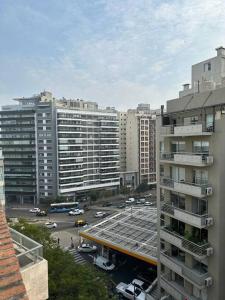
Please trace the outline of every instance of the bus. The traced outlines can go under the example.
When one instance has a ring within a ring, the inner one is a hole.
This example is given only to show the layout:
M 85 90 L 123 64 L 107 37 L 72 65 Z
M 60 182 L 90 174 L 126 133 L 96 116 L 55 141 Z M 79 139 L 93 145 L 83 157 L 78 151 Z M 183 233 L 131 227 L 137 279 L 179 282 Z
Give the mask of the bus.
M 59 213 L 68 212 L 74 209 L 80 208 L 79 207 L 79 202 L 66 202 L 64 203 L 54 203 L 50 204 L 49 214 L 50 213 Z

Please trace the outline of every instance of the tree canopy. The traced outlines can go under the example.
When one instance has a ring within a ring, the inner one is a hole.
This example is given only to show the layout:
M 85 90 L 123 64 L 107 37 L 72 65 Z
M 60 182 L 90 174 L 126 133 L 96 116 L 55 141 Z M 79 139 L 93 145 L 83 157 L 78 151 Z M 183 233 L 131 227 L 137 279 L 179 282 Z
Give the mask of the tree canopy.
M 85 265 L 80 265 L 75 262 L 73 256 L 59 248 L 57 244 L 51 239 L 49 230 L 48 229 L 38 225 L 29 224 L 24 220 L 19 220 L 21 221 L 13 226 L 14 229 L 35 240 L 43 245 L 43 256 L 48 262 L 49 290 L 49 299 L 52 300 L 104 300 L 112 299 L 109 295 L 109 280 L 104 276 L 102 272 L 96 270 L 93 266 Z

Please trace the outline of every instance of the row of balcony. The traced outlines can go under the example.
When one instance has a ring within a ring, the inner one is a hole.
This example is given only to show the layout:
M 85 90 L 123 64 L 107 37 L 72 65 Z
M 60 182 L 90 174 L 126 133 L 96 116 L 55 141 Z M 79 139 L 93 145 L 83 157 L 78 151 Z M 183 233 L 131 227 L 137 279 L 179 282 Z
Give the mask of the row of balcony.
M 213 218 L 208 216 L 208 214 L 204 213 L 198 213 L 179 208 L 170 203 L 162 202 L 161 207 L 161 211 L 166 214 L 173 217 L 178 220 L 182 221 L 193 226 L 200 228 L 204 228 L 213 225 Z
M 165 273 L 167 274 L 163 274 L 160 279 L 160 284 L 163 289 L 176 300 L 187 300 L 185 299 L 192 300 L 198 300 L 200 299 L 194 296 L 189 293 L 188 294 L 184 287 L 184 286 L 180 285 L 178 281 L 174 280 L 171 279 L 171 274 L 169 273 Z
M 166 136 L 196 136 L 211 135 L 213 131 L 214 133 L 214 128 L 213 124 L 206 124 L 202 122 L 203 123 L 197 123 L 185 125 L 174 125 L 174 124 L 166 126 L 162 126 L 161 129 L 161 135 Z
M 188 279 L 189 281 L 198 286 L 198 288 L 203 288 L 205 285 L 205 279 L 209 277 L 208 272 L 204 267 L 195 267 L 191 268 L 186 265 L 181 257 L 168 255 L 168 253 L 166 252 L 161 252 L 160 257 L 160 261 L 167 267 L 179 275 L 183 277 Z
M 196 166 L 200 167 L 209 166 L 213 164 L 213 156 L 210 155 L 206 153 L 195 153 L 175 152 L 176 153 L 169 152 L 164 152 L 160 154 L 160 158 L 161 162 L 165 163 L 169 163 L 183 165 L 187 165 Z
M 181 235 L 177 232 L 173 230 L 170 226 L 165 226 L 161 228 L 160 233 L 160 238 L 181 249 L 182 250 L 187 252 L 199 259 L 203 259 L 207 256 L 209 256 L 213 254 L 213 250 L 208 242 L 204 240 L 199 240 L 199 242 L 195 242 L 191 241 L 191 237 L 187 237 L 187 238 Z
M 162 188 L 165 188 L 176 192 L 185 194 L 200 198 L 201 198 L 212 195 L 212 187 L 204 182 L 197 184 L 192 182 L 188 182 L 184 180 L 180 180 L 180 181 L 172 179 L 173 178 L 167 177 L 161 177 L 160 180 L 160 184 Z

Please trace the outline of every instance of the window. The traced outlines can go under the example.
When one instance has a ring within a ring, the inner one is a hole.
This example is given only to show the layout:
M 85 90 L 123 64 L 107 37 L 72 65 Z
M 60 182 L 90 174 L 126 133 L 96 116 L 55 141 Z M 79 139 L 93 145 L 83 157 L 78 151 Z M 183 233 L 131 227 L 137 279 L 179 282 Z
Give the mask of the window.
M 204 153 L 208 154 L 209 152 L 209 142 L 207 141 L 194 141 L 193 144 L 193 152 L 196 153 Z
M 212 131 L 213 127 L 213 114 L 207 114 L 206 117 L 206 127 L 207 131 Z
M 211 62 L 207 62 L 209 63 L 205 63 L 204 66 L 204 72 L 209 71 L 211 71 Z
M 198 122 L 198 116 L 193 116 L 189 117 L 185 117 L 184 120 L 184 125 L 188 125 L 197 124 Z
M 183 141 L 172 141 L 171 146 L 171 152 L 175 153 L 176 152 L 185 152 L 185 142 Z

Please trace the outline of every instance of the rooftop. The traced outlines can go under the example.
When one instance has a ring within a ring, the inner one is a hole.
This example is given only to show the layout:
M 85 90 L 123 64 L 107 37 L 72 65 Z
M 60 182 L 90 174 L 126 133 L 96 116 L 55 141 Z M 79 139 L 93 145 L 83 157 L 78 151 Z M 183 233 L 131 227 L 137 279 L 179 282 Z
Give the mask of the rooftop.
M 110 248 L 129 255 L 154 265 L 157 265 L 157 229 L 156 225 L 157 221 L 157 208 L 146 207 L 139 208 L 129 208 L 122 212 L 114 215 L 84 230 L 80 231 L 80 236 L 106 246 Z

